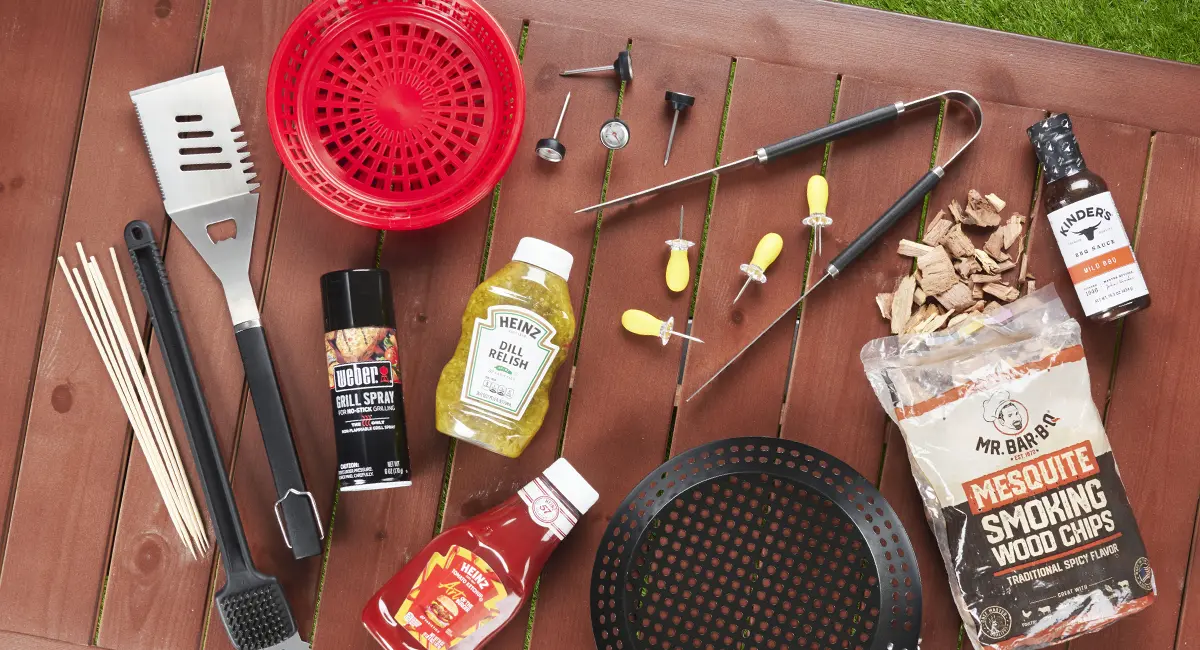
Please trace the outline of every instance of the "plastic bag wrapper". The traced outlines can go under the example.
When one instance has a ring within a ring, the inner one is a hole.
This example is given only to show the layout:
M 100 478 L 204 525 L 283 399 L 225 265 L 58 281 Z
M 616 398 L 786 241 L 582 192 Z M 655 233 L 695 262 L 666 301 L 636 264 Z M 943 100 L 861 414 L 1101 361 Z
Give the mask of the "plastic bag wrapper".
M 914 478 L 946 567 L 954 599 L 972 644 L 978 650 L 1040 649 L 1101 628 L 1150 605 L 1156 596 L 1154 577 L 1093 398 L 1078 323 L 1070 317 L 1050 286 L 993 313 L 959 323 L 950 332 L 878 339 L 863 347 L 860 358 L 877 397 L 903 434 Z

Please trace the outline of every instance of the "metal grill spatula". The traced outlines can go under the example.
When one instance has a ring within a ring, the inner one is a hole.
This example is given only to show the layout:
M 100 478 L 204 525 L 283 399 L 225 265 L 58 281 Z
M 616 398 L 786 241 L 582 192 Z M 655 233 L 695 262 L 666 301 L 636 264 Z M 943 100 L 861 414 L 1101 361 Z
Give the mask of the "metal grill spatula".
M 320 554 L 323 535 L 314 498 L 306 488 L 249 277 L 249 265 L 259 198 L 246 143 L 242 140 L 241 123 L 223 67 L 219 67 L 131 92 L 166 208 L 170 218 L 206 262 L 222 284 L 277 492 L 275 511 L 285 542 L 297 559 Z M 212 226 L 232 221 L 234 236 L 214 241 Z

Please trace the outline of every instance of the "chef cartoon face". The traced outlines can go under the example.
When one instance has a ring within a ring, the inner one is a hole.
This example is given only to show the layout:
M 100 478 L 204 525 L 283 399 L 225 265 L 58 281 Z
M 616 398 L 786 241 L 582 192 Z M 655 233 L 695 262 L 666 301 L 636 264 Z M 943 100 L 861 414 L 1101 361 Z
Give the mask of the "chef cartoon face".
M 984 419 L 992 424 L 1002 434 L 1013 436 L 1018 435 L 1023 432 L 1029 421 L 1028 412 L 1025 406 L 1018 401 L 1010 399 L 1009 393 L 1005 391 L 1000 391 L 987 399 L 984 404 Z

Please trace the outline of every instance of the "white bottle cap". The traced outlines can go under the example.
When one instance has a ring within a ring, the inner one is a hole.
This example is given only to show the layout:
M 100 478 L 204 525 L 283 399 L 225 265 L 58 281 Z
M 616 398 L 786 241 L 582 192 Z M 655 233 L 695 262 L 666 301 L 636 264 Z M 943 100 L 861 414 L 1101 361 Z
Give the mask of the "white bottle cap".
M 535 238 L 525 237 L 520 240 L 512 259 L 533 265 L 560 276 L 565 280 L 568 279 L 573 262 L 573 257 L 568 251 L 547 242 Z
M 570 464 L 565 458 L 559 458 L 542 473 L 558 491 L 564 495 L 571 504 L 581 515 L 585 513 L 597 502 L 599 495 L 590 485 Z

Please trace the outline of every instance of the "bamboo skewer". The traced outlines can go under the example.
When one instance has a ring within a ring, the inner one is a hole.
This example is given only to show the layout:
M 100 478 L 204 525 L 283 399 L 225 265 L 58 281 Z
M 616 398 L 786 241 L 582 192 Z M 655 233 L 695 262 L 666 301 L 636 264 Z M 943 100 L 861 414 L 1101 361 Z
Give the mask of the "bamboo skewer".
M 64 258 L 60 256 L 58 262 L 123 408 L 175 528 L 193 559 L 207 553 L 209 545 L 204 525 L 176 447 L 148 361 L 144 346 L 139 337 L 138 342 L 145 364 L 146 380 L 142 376 L 114 301 L 95 258 L 87 259 L 80 244 L 76 245 L 85 272 L 82 277 L 78 268 L 68 269 Z M 137 330 L 136 323 L 115 255 L 110 249 L 132 326 Z
M 133 337 L 137 342 L 139 352 L 144 368 L 146 382 L 151 390 L 159 421 L 163 430 L 164 446 L 168 455 L 169 467 L 175 470 L 178 485 L 186 496 L 185 505 L 189 506 L 189 514 L 194 514 L 194 521 L 199 529 L 195 531 L 202 553 L 207 553 L 209 547 L 207 534 L 200 513 L 184 468 L 183 462 L 153 374 L 145 345 L 140 337 Z M 133 331 L 137 331 L 137 322 L 114 248 L 109 249 L 114 274 L 117 278 L 130 326 Z M 137 368 L 130 352 L 129 362 L 132 368 Z M 113 308 L 113 317 L 119 321 L 114 304 Z M 146 402 L 148 411 L 149 398 Z M 99 274 L 99 266 L 95 267 Z
M 207 552 L 207 539 L 199 512 L 191 493 L 166 416 L 157 417 L 152 405 L 150 393 L 140 371 L 114 302 L 95 257 L 90 257 L 89 268 L 97 281 L 92 290 L 97 291 L 104 304 L 108 319 L 113 326 L 127 367 L 140 396 L 142 408 L 146 411 L 156 447 L 156 453 L 166 460 L 166 468 L 172 479 L 171 486 L 178 502 L 184 508 L 184 520 L 195 540 L 204 540 L 198 546 L 202 554 Z M 136 320 L 131 320 L 131 325 L 136 332 Z M 150 381 L 153 382 L 153 375 L 149 374 Z M 115 270 L 119 275 L 119 266 Z M 146 370 L 150 367 L 147 361 Z

